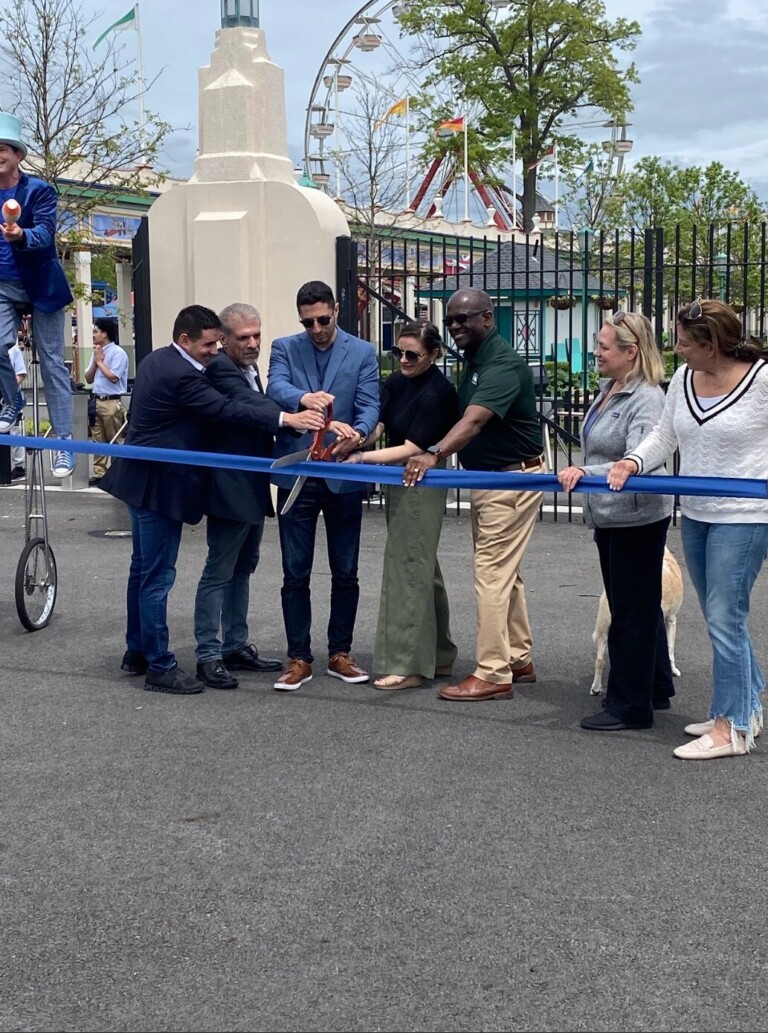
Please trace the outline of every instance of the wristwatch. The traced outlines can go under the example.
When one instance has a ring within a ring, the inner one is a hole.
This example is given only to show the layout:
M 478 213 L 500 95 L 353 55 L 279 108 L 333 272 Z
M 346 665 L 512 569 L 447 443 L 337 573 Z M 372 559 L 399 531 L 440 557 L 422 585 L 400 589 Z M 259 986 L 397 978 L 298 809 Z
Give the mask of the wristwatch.
M 436 444 L 430 447 L 425 451 L 428 453 L 434 455 L 436 459 L 439 459 L 441 454 L 441 448 Z

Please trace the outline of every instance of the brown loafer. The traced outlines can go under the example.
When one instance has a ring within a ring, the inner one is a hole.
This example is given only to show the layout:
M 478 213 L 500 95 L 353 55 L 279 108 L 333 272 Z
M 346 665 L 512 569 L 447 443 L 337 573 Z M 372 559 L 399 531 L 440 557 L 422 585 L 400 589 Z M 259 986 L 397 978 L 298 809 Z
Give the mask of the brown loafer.
M 512 669 L 512 678 L 514 683 L 535 683 L 537 679 L 532 662 L 529 662 L 526 666 L 516 669 Z
M 474 701 L 512 698 L 514 694 L 513 685 L 509 683 L 497 684 L 480 679 L 473 675 L 470 675 L 460 683 L 444 687 L 438 691 L 438 696 L 443 699 L 457 701 Z

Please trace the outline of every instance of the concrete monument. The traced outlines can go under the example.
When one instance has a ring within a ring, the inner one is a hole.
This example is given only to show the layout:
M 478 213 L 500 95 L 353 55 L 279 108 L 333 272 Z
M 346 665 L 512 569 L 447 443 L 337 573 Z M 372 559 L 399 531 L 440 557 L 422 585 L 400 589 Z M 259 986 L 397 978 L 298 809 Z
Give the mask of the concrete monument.
M 191 180 L 174 186 L 154 203 L 149 214 L 153 347 L 165 345 L 178 310 L 195 302 L 218 310 L 235 301 L 247 301 L 262 309 L 265 350 L 273 338 L 297 331 L 296 290 L 306 280 L 319 279 L 335 284 L 335 238 L 349 235 L 348 223 L 335 202 L 321 191 L 297 185 L 288 155 L 283 70 L 270 60 L 263 30 L 258 27 L 258 0 L 222 0 L 222 27 L 217 33 L 211 63 L 199 71 L 199 152 Z

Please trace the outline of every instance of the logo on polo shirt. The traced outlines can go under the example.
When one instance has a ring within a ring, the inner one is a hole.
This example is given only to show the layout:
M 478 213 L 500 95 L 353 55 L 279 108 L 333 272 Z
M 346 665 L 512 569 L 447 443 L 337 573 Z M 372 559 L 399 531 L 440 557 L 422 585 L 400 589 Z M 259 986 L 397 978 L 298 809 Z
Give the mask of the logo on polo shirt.
M 471 384 L 476 387 L 479 381 L 479 373 L 477 372 L 473 372 L 471 376 Z

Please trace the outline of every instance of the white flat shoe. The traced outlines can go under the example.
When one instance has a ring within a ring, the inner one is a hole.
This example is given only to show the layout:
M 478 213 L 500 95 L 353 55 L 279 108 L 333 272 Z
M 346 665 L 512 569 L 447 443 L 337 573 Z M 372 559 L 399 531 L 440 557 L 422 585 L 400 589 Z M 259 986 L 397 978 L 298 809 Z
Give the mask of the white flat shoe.
M 689 724 L 684 728 L 684 732 L 689 735 L 698 738 L 711 732 L 714 726 L 714 718 L 705 722 L 695 723 Z M 752 733 L 754 738 L 760 737 L 763 727 L 763 717 L 761 713 L 760 717 L 756 714 L 752 716 Z
M 679 759 L 688 760 L 705 760 L 736 756 L 744 756 L 748 754 L 745 737 L 737 736 L 735 746 L 732 741 L 722 745 L 716 745 L 710 734 L 706 734 L 691 742 L 687 743 L 675 749 L 672 754 Z

